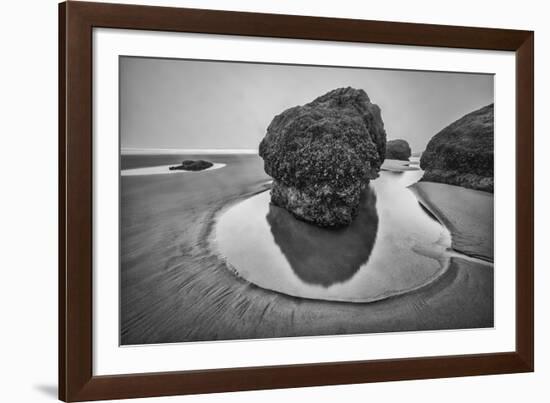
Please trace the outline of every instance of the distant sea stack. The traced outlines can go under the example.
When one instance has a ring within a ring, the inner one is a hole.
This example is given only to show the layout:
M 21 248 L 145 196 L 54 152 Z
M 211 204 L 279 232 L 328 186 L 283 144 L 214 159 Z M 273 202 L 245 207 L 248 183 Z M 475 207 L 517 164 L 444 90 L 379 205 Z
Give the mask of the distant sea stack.
M 379 107 L 371 102 L 365 91 L 348 87 L 333 90 L 305 105 L 288 109 L 275 117 L 269 126 L 266 134 L 259 147 L 259 154 L 264 160 L 264 171 L 273 178 L 271 198 L 272 203 L 286 209 L 299 219 L 324 227 L 338 227 L 348 225 L 357 213 L 361 193 L 367 185 L 370 179 L 376 178 L 385 155 L 386 135 Z
M 444 183 L 493 193 L 494 157 L 494 105 L 492 104 L 468 114 L 453 123 L 436 134 L 430 141 L 420 160 L 420 166 L 425 171 L 422 180 L 427 181 Z
M 213 166 L 213 163 L 203 160 L 185 160 L 183 161 L 182 161 L 181 165 L 174 166 L 170 166 L 168 170 L 176 170 L 195 171 L 199 171 L 207 169 Z
M 386 151 L 385 158 L 390 159 L 408 161 L 411 156 L 411 149 L 407 141 L 400 139 L 392 140 L 387 142 L 386 147 Z

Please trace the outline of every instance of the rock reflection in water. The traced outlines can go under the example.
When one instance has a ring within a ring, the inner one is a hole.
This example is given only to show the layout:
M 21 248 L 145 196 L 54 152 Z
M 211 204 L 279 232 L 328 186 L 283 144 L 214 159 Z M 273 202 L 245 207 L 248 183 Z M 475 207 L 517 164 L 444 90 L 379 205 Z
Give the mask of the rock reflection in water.
M 388 298 L 420 287 L 432 281 L 446 269 L 449 258 L 447 251 L 451 244 L 449 231 L 424 211 L 413 193 L 406 187 L 418 180 L 423 171 L 409 171 L 399 174 L 383 171 L 377 179 L 371 182 L 363 197 L 359 214 L 348 227 L 335 230 L 322 229 L 299 220 L 283 209 L 271 205 L 269 192 L 263 192 L 237 203 L 226 210 L 218 217 L 214 233 L 215 247 L 237 275 L 263 288 L 298 297 L 338 301 L 367 302 Z
M 375 243 L 378 226 L 378 215 L 376 209 L 376 193 L 369 187 L 363 193 L 358 215 L 350 225 L 344 228 L 334 229 L 323 228 L 298 220 L 294 216 L 284 209 L 271 204 L 266 218 L 276 243 L 297 276 L 306 283 L 327 287 L 333 284 L 343 282 L 351 278 L 368 259 Z

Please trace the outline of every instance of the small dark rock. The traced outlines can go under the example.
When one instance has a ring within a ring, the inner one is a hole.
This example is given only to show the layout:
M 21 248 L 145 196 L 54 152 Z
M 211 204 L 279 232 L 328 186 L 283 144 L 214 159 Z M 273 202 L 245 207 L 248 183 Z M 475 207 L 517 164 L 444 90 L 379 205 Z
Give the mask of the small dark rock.
M 203 160 L 184 160 L 181 164 L 181 165 L 169 167 L 169 170 L 175 170 L 196 171 L 200 171 L 209 168 L 213 166 L 213 163 Z
M 385 158 L 390 159 L 408 161 L 411 156 L 411 149 L 407 141 L 400 139 L 391 140 L 386 143 L 386 151 Z
M 492 104 L 468 114 L 453 123 L 436 134 L 430 141 L 420 160 L 420 166 L 425 171 L 422 180 L 426 181 L 437 182 L 490 192 L 492 193 L 494 184 L 493 178 L 494 174 L 494 105 Z
M 267 132 L 259 147 L 259 154 L 264 160 L 264 171 L 274 179 L 271 194 L 271 201 L 276 205 L 284 208 L 300 219 L 325 227 L 347 226 L 357 214 L 360 196 L 370 180 L 376 178 L 385 155 L 386 135 L 378 106 L 371 103 L 365 91 L 348 87 L 334 90 L 305 105 L 293 107 L 276 116 L 268 127 Z

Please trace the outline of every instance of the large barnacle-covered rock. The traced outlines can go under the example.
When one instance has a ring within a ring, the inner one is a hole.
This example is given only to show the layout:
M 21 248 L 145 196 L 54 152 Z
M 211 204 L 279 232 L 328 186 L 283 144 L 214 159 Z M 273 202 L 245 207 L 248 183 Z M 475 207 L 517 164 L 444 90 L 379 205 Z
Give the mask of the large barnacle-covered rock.
M 493 193 L 494 173 L 494 104 L 489 105 L 464 116 L 442 130 L 431 139 L 421 157 L 420 166 L 425 171 L 422 180 L 443 183 L 490 192 Z
M 324 227 L 334 227 L 348 225 L 357 213 L 361 193 L 372 179 L 376 178 L 385 155 L 386 135 L 379 107 L 371 102 L 365 91 L 348 87 L 334 90 L 305 105 L 288 109 L 275 117 L 269 126 L 266 134 L 259 147 L 260 156 L 264 159 L 264 169 L 273 179 L 271 202 L 286 209 L 300 219 Z

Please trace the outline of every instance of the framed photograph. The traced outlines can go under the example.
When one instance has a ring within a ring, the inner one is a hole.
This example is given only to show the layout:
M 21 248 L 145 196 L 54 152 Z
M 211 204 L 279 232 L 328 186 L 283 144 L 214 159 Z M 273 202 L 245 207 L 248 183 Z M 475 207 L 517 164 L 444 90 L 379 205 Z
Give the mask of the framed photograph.
M 534 371 L 533 306 L 533 31 L 509 30 L 66 1 L 59 6 L 59 397 L 66 401 L 95 400 L 523 372 Z

